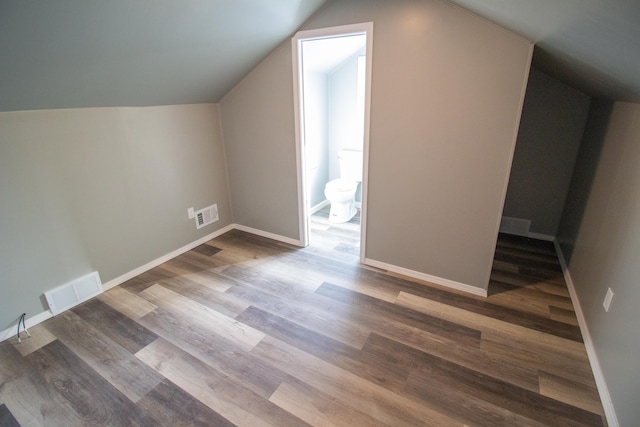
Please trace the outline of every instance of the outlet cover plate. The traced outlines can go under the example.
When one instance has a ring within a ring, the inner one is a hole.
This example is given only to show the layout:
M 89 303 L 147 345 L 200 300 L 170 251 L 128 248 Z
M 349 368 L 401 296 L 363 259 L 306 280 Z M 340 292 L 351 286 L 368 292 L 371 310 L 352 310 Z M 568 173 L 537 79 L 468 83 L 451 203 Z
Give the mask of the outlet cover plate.
M 612 302 L 615 295 L 611 288 L 608 288 L 605 297 L 603 304 L 603 306 L 606 312 L 608 312 L 610 308 Z

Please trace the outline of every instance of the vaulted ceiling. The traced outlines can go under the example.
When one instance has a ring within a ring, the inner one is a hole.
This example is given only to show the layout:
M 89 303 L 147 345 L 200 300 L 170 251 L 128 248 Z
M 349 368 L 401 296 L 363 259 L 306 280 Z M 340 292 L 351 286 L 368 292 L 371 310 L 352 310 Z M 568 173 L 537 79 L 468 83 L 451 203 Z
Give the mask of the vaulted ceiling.
M 625 101 L 640 102 L 640 0 L 449 0 L 536 43 L 533 66 L 593 96 Z
M 0 111 L 111 106 L 137 106 L 216 102 L 276 46 L 295 32 L 326 0 L 56 0 L 46 1 L 0 0 Z M 537 67 L 593 96 L 640 103 L 640 0 L 449 0 L 537 43 L 533 62 Z
M 0 111 L 17 110 L 114 106 L 141 106 L 216 102 L 274 48 L 298 29 L 326 0 L 56 0 L 44 1 L 0 0 Z

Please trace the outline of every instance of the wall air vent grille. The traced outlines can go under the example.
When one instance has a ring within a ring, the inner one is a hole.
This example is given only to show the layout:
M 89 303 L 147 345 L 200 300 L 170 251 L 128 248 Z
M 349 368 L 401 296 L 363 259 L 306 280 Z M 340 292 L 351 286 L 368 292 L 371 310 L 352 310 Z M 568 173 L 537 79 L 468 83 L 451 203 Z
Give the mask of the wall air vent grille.
M 45 292 L 45 297 L 53 315 L 56 315 L 81 303 L 103 292 L 103 287 L 98 272 L 93 272 L 49 291 Z
M 503 216 L 501 221 L 500 228 L 500 232 L 510 234 L 528 237 L 531 223 L 531 220 L 509 217 Z
M 215 204 L 195 212 L 195 218 L 197 230 L 214 222 L 218 221 L 219 218 L 218 213 L 217 204 Z

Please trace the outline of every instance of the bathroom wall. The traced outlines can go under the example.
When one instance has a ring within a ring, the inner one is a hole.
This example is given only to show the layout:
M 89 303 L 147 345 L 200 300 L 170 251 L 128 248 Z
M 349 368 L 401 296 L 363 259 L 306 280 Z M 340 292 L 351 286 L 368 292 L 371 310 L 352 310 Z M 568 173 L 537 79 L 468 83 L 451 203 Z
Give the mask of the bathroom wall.
M 528 73 L 532 48 L 531 43 L 458 7 L 439 0 L 360 1 L 342 0 L 328 3 L 304 25 L 303 30 L 364 22 L 374 23 L 370 143 L 367 242 L 363 252 L 369 259 L 460 283 L 482 290 L 487 288 Z M 291 42 L 287 41 L 264 60 L 221 101 L 234 216 L 238 223 L 294 239 L 301 239 L 297 203 Z
M 304 118 L 306 175 L 310 208 L 325 201 L 324 189 L 327 182 L 340 176 L 338 153 L 340 149 L 363 150 L 364 114 L 358 115 L 357 107 L 358 83 L 358 56 L 364 54 L 364 46 L 360 51 L 330 70 L 322 71 L 305 69 L 303 78 L 304 92 Z
M 358 58 L 365 55 L 365 50 L 363 46 L 362 50 L 352 56 L 331 71 L 328 77 L 329 106 L 328 110 L 329 122 L 329 141 L 328 145 L 329 173 L 329 180 L 340 178 L 340 168 L 338 154 L 339 150 L 346 150 L 363 151 L 364 135 L 364 81 L 358 81 L 365 76 L 359 76 Z M 360 183 L 355 195 L 356 204 L 362 201 L 362 187 Z M 361 101 L 357 98 L 361 96 Z
M 329 76 L 329 143 L 328 147 L 329 165 L 329 180 L 340 177 L 338 151 L 343 149 L 361 151 L 363 150 L 363 140 L 364 116 L 358 114 L 358 57 L 365 52 L 359 52 L 332 70 Z
M 112 280 L 231 223 L 231 215 L 218 106 L 213 104 L 137 108 L 96 108 L 30 111 L 0 113 L 0 270 L 0 331 L 11 326 L 22 312 L 27 312 L 27 319 L 46 310 L 42 293 L 95 270 L 99 272 L 103 283 Z M 187 215 L 187 207 L 202 208 L 214 203 L 218 204 L 220 221 L 198 230 Z
M 305 70 L 304 80 L 304 99 L 305 105 L 304 114 L 306 174 L 310 207 L 313 207 L 325 201 L 324 188 L 329 179 L 328 122 L 328 78 L 327 74 L 313 71 Z
M 509 183 L 503 214 L 505 216 L 531 220 L 530 232 L 552 237 L 556 235 L 565 203 L 588 113 L 590 100 L 588 96 L 533 68 L 530 74 Z

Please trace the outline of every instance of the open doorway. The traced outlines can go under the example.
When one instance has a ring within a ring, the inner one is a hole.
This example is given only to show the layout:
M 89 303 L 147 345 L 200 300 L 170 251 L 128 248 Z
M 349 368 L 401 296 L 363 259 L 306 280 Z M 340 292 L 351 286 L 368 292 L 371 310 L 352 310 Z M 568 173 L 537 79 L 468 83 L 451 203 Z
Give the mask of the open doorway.
M 366 201 L 368 153 L 372 23 L 299 32 L 293 39 L 294 77 L 294 96 L 296 108 L 296 138 L 298 162 L 298 179 L 300 226 L 301 239 L 304 246 L 311 245 L 337 250 L 364 258 L 364 247 L 366 227 Z

